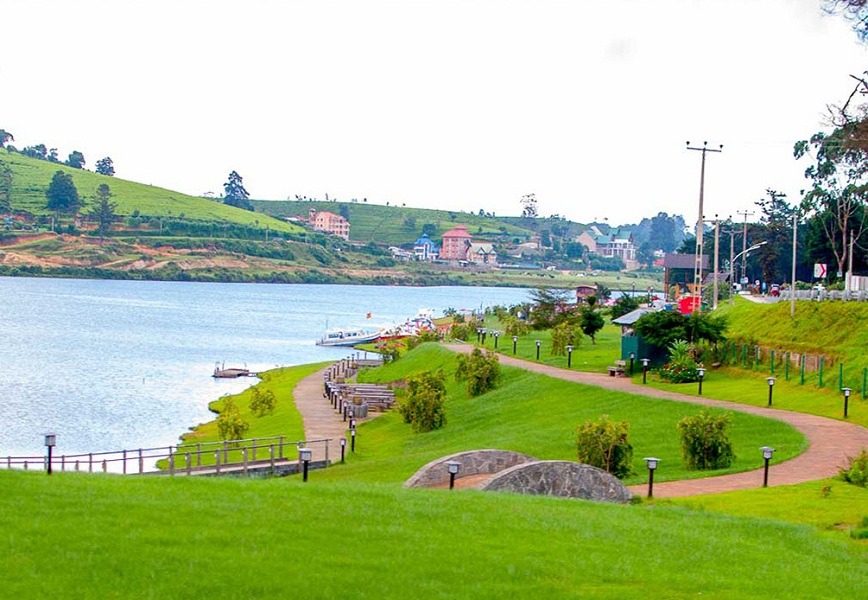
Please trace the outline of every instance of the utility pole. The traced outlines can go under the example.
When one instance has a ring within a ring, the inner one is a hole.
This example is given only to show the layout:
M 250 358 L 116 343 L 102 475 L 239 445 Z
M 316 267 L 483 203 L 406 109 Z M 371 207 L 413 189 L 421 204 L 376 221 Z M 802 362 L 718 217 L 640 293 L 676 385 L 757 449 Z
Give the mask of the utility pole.
M 704 141 L 702 147 L 691 147 L 690 141 L 686 141 L 686 146 L 688 150 L 700 151 L 702 153 L 700 186 L 699 201 L 699 208 L 696 233 L 696 248 L 694 282 L 694 286 L 698 297 L 698 304 L 696 310 L 701 311 L 702 265 L 703 238 L 704 200 L 704 179 L 706 156 L 706 152 L 722 152 L 723 145 L 721 144 L 718 149 L 709 149 L 707 146 L 708 142 Z
M 791 285 L 791 308 L 790 306 L 791 317 L 795 315 L 796 274 L 797 244 L 798 210 L 793 212 L 793 243 Z
M 731 305 L 734 301 L 733 297 L 734 287 L 734 234 L 735 230 L 731 215 L 728 217 L 730 240 L 729 272 L 729 300 Z
M 718 283 L 719 261 L 719 227 L 720 223 L 717 214 L 715 214 L 714 224 L 715 228 L 714 259 L 713 302 L 712 301 L 713 310 L 717 310 L 718 304 L 719 282 Z
M 743 281 L 746 277 L 746 254 L 747 246 L 746 242 L 747 224 L 747 219 L 749 215 L 751 216 L 756 213 L 753 211 L 737 211 L 737 214 L 744 216 L 743 243 L 742 256 L 744 257 L 742 260 L 742 271 L 741 280 Z

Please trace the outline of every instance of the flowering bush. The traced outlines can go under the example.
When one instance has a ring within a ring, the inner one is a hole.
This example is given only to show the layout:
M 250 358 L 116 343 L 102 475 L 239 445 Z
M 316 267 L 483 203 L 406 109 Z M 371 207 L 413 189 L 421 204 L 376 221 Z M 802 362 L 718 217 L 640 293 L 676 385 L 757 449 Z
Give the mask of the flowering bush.
M 676 383 L 682 383 L 698 381 L 698 368 L 702 365 L 695 360 L 693 352 L 693 346 L 685 341 L 681 340 L 677 340 L 670 345 L 669 351 L 670 360 L 660 369 L 660 375 L 664 380 Z

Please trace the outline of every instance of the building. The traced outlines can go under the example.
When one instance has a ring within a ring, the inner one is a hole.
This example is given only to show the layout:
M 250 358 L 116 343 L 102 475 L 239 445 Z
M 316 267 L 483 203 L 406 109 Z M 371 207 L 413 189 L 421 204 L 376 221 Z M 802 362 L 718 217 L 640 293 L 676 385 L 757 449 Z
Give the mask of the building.
M 433 261 L 438 259 L 439 255 L 439 248 L 434 241 L 429 238 L 427 234 L 423 234 L 414 242 L 413 249 L 413 254 L 416 260 L 421 261 Z
M 320 231 L 349 240 L 349 222 L 343 217 L 327 211 L 317 211 L 312 207 L 309 212 L 309 223 L 315 231 Z
M 678 299 L 670 293 L 671 286 L 678 286 L 679 292 L 687 290 L 691 293 L 698 293 L 695 289 L 695 271 L 697 262 L 694 254 L 675 254 L 665 254 L 663 263 L 664 269 L 664 292 L 673 300 Z M 708 273 L 709 267 L 708 255 L 702 255 L 700 265 L 701 270 L 700 277 L 704 278 Z
M 440 253 L 440 258 L 444 260 L 464 261 L 468 260 L 467 256 L 472 240 L 472 236 L 468 233 L 466 225 L 459 225 L 449 231 L 445 232 L 442 236 L 442 241 Z
M 636 249 L 631 231 L 623 228 L 613 228 L 608 235 L 599 236 L 595 239 L 596 253 L 602 256 L 621 258 L 625 263 L 636 262 Z
M 467 261 L 473 264 L 482 265 L 497 265 L 497 254 L 492 243 L 471 242 L 467 252 Z

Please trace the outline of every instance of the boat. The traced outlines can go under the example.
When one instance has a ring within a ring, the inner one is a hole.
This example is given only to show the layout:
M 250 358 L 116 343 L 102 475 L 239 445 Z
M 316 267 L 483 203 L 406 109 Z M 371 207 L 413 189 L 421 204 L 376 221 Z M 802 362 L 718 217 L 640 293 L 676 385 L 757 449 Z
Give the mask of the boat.
M 336 329 L 327 331 L 323 337 L 316 341 L 316 345 L 325 346 L 353 346 L 364 343 L 372 342 L 378 339 L 381 335 L 381 330 L 351 329 Z
M 226 368 L 218 362 L 215 366 L 212 377 L 217 378 L 236 378 L 241 377 L 256 376 L 256 374 L 251 372 L 248 368 Z

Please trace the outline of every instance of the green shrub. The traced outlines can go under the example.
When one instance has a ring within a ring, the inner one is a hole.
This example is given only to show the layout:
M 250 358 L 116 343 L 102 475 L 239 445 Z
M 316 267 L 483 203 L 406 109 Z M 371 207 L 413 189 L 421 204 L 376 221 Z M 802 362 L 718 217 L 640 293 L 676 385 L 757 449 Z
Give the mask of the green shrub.
M 693 346 L 683 340 L 676 340 L 669 347 L 669 355 L 670 359 L 660 370 L 660 375 L 662 379 L 675 383 L 682 383 L 698 381 L 698 367 L 700 366 L 693 357 Z
M 456 380 L 466 380 L 468 396 L 475 397 L 493 389 L 500 377 L 499 359 L 496 354 L 489 352 L 484 353 L 477 347 L 473 349 L 469 356 L 461 354 L 457 355 L 456 360 L 457 365 L 455 375 Z
M 225 398 L 223 408 L 217 419 L 218 432 L 222 440 L 238 440 L 243 439 L 250 426 L 242 417 L 239 409 L 232 398 Z
M 716 415 L 707 409 L 703 409 L 698 415 L 691 417 L 684 417 L 676 424 L 681 436 L 682 457 L 688 469 L 709 470 L 729 467 L 735 457 L 732 449 L 732 445 L 728 437 L 727 428 L 731 420 L 731 415 L 727 413 Z
M 252 389 L 252 398 L 250 404 L 250 409 L 257 417 L 261 417 L 267 414 L 273 414 L 276 406 L 276 398 L 274 392 L 271 390 L 261 391 L 258 386 Z
M 462 322 L 453 324 L 450 331 L 450 336 L 455 339 L 466 341 L 476 335 L 476 325 L 472 322 Z
M 568 321 L 565 321 L 554 327 L 551 331 L 551 354 L 555 356 L 563 356 L 566 352 L 566 346 L 571 345 L 575 348 L 581 345 L 582 338 L 581 331 L 577 328 L 575 324 Z
M 409 337 L 405 339 L 405 346 L 408 351 L 413 349 L 425 342 L 436 342 L 440 341 L 440 337 L 438 331 L 423 331 L 417 335 Z
M 855 457 L 849 458 L 849 464 L 839 470 L 839 478 L 846 482 L 862 487 L 868 486 L 868 449 L 864 449 Z
M 405 423 L 411 424 L 414 432 L 419 433 L 431 431 L 442 427 L 446 424 L 445 401 L 445 376 L 441 370 L 435 373 L 428 371 L 413 376 L 407 379 L 408 391 L 407 399 L 398 404 L 398 409 L 403 418 Z
M 578 427 L 576 440 L 579 462 L 600 468 L 619 478 L 623 478 L 632 475 L 633 448 L 628 439 L 629 425 L 626 421 L 618 422 L 609 419 L 607 415 L 603 415 L 596 421 L 587 421 Z

